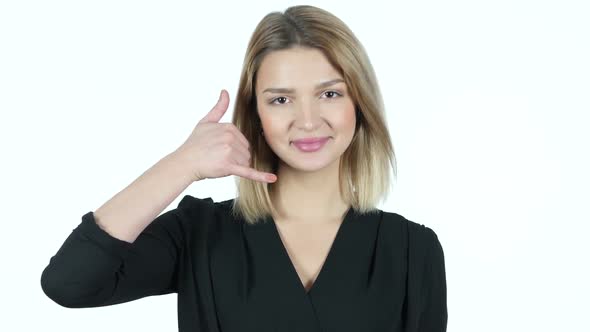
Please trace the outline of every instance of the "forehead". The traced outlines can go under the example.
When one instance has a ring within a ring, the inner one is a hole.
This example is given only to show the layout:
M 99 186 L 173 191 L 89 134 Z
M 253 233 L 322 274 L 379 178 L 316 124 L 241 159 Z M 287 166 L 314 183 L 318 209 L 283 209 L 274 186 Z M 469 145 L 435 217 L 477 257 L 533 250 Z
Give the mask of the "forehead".
M 262 61 L 257 76 L 257 90 L 261 90 L 269 87 L 302 88 L 312 87 L 320 82 L 336 78 L 343 78 L 334 67 L 333 67 L 325 56 L 320 50 L 311 48 L 298 48 L 274 51 L 266 55 Z

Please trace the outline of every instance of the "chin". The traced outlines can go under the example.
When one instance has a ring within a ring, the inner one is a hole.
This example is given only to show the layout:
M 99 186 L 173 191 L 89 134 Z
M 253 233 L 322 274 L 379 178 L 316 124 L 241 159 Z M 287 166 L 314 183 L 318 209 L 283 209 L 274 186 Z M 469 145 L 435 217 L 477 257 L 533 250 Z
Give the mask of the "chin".
M 301 171 L 306 172 L 315 172 L 330 166 L 335 162 L 338 162 L 339 156 L 333 155 L 333 152 L 328 152 L 327 150 L 325 154 L 308 153 L 310 154 L 297 151 L 293 153 L 289 153 L 287 158 L 282 159 L 284 164 L 290 168 Z
M 289 164 L 290 167 L 299 171 L 308 172 L 315 172 L 323 169 L 330 165 L 332 163 L 314 163 L 308 162 L 310 163 L 301 162 L 300 160 L 300 162 L 293 164 Z

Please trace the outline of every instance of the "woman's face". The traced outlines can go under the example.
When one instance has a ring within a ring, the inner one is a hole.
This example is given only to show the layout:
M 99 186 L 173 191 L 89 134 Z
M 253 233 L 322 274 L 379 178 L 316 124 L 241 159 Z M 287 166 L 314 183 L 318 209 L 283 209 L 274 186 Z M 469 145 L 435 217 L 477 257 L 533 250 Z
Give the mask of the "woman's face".
M 266 55 L 262 62 L 257 75 L 256 94 L 259 115 L 266 140 L 270 147 L 282 162 L 295 169 L 310 171 L 319 170 L 338 160 L 349 145 L 354 135 L 356 120 L 355 108 L 342 77 L 331 65 L 320 50 L 308 48 L 294 48 L 286 50 L 274 51 Z M 300 150 L 292 141 L 311 137 L 328 137 L 326 143 L 318 150 L 312 152 Z

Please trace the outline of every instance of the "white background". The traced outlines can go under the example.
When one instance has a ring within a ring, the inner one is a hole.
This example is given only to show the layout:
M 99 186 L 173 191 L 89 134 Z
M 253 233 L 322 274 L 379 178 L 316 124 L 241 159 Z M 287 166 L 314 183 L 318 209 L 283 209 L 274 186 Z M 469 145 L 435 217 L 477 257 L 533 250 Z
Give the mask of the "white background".
M 390 196 L 379 208 L 397 213 L 434 229 L 443 245 L 447 270 L 449 331 L 589 331 L 589 197 L 590 25 L 588 1 L 462 1 L 371 2 L 317 1 L 307 2 L 330 11 L 346 22 L 364 45 L 375 68 L 384 98 L 399 171 Z M 0 115 L 2 231 L 1 250 L 1 331 L 176 331 L 176 294 L 152 297 L 115 306 L 89 309 L 66 309 L 46 298 L 40 286 L 40 274 L 84 213 L 94 210 L 185 140 L 198 121 L 215 104 L 222 87 L 230 92 L 230 107 L 221 122 L 229 122 L 246 45 L 255 26 L 264 15 L 298 3 L 287 1 L 231 2 L 163 1 L 17 1 L 0 3 Z M 195 182 L 167 210 L 175 207 L 184 194 L 223 200 L 235 197 L 233 177 Z

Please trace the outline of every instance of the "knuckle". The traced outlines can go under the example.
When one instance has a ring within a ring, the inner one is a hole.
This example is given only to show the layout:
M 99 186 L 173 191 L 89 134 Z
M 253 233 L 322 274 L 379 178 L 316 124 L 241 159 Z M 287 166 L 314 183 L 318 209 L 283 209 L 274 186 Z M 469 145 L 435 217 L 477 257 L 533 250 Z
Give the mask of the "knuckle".
M 220 169 L 223 174 L 228 174 L 232 173 L 232 169 L 229 165 L 225 165 L 220 168 Z
M 229 142 L 233 140 L 233 134 L 230 132 L 226 132 L 225 134 L 224 132 L 223 139 L 227 142 Z

